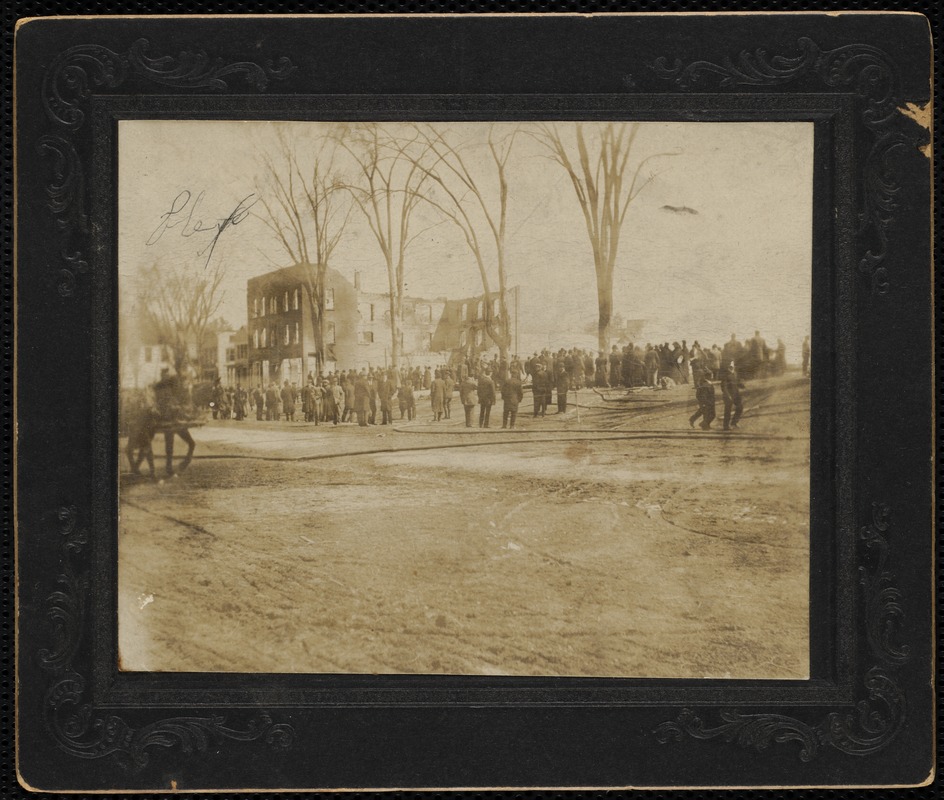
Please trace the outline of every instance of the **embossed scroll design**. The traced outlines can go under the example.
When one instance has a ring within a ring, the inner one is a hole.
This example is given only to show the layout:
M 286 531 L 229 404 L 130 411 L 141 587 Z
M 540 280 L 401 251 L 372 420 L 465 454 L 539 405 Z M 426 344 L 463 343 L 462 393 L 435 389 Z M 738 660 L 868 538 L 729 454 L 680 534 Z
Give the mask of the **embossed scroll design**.
M 653 731 L 661 744 L 681 739 L 683 733 L 700 740 L 720 738 L 761 752 L 774 743 L 796 742 L 799 746 L 798 757 L 805 762 L 813 760 L 824 747 L 831 747 L 850 755 L 863 756 L 879 751 L 890 743 L 902 728 L 906 717 L 906 701 L 891 672 L 910 658 L 910 650 L 906 645 L 896 646 L 893 642 L 898 623 L 902 619 L 901 594 L 893 582 L 893 576 L 886 568 L 890 510 L 886 504 L 873 503 L 871 522 L 860 530 L 860 539 L 867 549 L 879 552 L 875 565 L 871 570 L 865 563 L 859 567 L 860 584 L 863 588 L 865 621 L 871 655 L 886 666 L 875 665 L 866 673 L 864 683 L 868 697 L 857 704 L 854 713 L 833 712 L 820 722 L 813 724 L 788 716 L 768 713 L 746 714 L 731 710 L 721 711 L 721 724 L 711 726 L 689 709 L 683 709 L 676 719 L 661 724 Z
M 92 86 L 116 89 L 132 74 L 158 84 L 183 89 L 206 89 L 221 91 L 230 88 L 226 78 L 240 74 L 247 83 L 259 91 L 266 90 L 270 79 L 285 79 L 297 69 L 288 58 L 282 57 L 275 63 L 268 61 L 263 65 L 247 61 L 226 63 L 220 58 L 212 59 L 204 52 L 182 52 L 177 56 L 151 57 L 147 55 L 149 41 L 142 38 L 135 41 L 125 53 L 119 53 L 99 45 L 79 45 L 66 50 L 56 58 L 45 75 L 43 85 L 43 100 L 48 114 L 53 121 L 68 128 L 75 129 L 82 125 L 85 115 L 79 104 L 90 96 Z
M 149 42 L 142 38 L 135 41 L 126 52 L 120 53 L 100 45 L 80 45 L 64 50 L 52 63 L 43 78 L 42 96 L 47 116 L 58 127 L 74 132 L 82 126 L 86 115 L 82 107 L 95 88 L 115 89 L 132 77 L 153 83 L 185 90 L 199 89 L 221 91 L 229 89 L 228 79 L 238 76 L 258 91 L 264 91 L 271 80 L 283 80 L 295 72 L 296 68 L 286 56 L 260 64 L 247 61 L 228 63 L 219 58 L 211 58 L 204 52 L 182 52 L 177 56 L 148 56 Z M 64 264 L 59 268 L 58 292 L 63 298 L 75 295 L 76 275 L 87 271 L 88 265 L 80 250 L 71 248 L 72 239 L 88 232 L 88 222 L 85 210 L 85 186 L 81 160 L 71 142 L 61 135 L 45 135 L 37 142 L 40 153 L 53 159 L 53 180 L 47 187 L 47 205 L 56 218 L 62 239 L 60 255 Z
M 86 681 L 79 666 L 91 587 L 88 571 L 81 567 L 90 533 L 79 522 L 80 510 L 71 504 L 55 511 L 59 532 L 58 548 L 61 571 L 44 605 L 51 643 L 38 652 L 38 665 L 50 675 L 50 685 L 45 695 L 44 716 L 47 730 L 61 748 L 75 757 L 90 759 L 112 756 L 127 769 L 139 770 L 146 766 L 155 749 L 177 747 L 186 754 L 205 752 L 210 742 L 228 740 L 248 742 L 259 741 L 276 750 L 291 747 L 296 733 L 289 724 L 275 722 L 271 713 L 262 710 L 238 725 L 230 725 L 222 715 L 172 717 L 136 726 L 118 714 L 101 712 L 86 696 Z M 77 276 L 90 268 L 82 252 L 82 240 L 89 232 L 83 159 L 73 137 L 86 119 L 82 106 L 95 89 L 116 89 L 131 77 L 180 89 L 227 90 L 229 78 L 240 76 L 255 89 L 264 91 L 270 80 L 286 78 L 296 70 L 287 57 L 262 65 L 246 61 L 230 63 L 199 53 L 182 53 L 175 57 L 151 57 L 147 40 L 139 39 L 123 54 L 98 45 L 81 45 L 65 50 L 52 62 L 43 79 L 43 103 L 56 132 L 41 136 L 36 144 L 39 153 L 51 163 L 52 176 L 46 187 L 46 204 L 59 230 L 59 277 L 56 290 L 63 297 L 74 296 Z
M 228 726 L 224 715 L 170 717 L 135 728 L 119 715 L 99 713 L 92 703 L 82 701 L 86 690 L 86 681 L 73 665 L 80 647 L 84 628 L 89 581 L 87 573 L 77 573 L 69 558 L 71 554 L 80 554 L 88 541 L 87 531 L 78 525 L 78 511 L 74 505 L 60 508 L 57 514 L 65 567 L 57 579 L 57 589 L 45 600 L 46 616 L 52 631 L 53 647 L 39 650 L 39 664 L 53 676 L 45 696 L 44 713 L 47 730 L 64 751 L 79 758 L 90 759 L 113 756 L 119 764 L 132 771 L 139 771 L 149 763 L 151 749 L 178 747 L 184 754 L 205 753 L 210 743 L 226 739 L 243 742 L 260 741 L 276 751 L 292 747 L 295 736 L 294 728 L 287 724 L 274 722 L 272 714 L 264 711 L 257 713 L 240 727 Z
M 897 75 L 887 54 L 879 48 L 864 44 L 852 44 L 825 51 L 807 36 L 797 40 L 798 56 L 768 55 L 766 50 L 742 51 L 736 59 L 726 57 L 719 63 L 702 60 L 686 64 L 677 59 L 670 65 L 665 58 L 656 59 L 649 67 L 660 77 L 674 81 L 680 88 L 688 90 L 716 82 L 719 87 L 782 85 L 803 78 L 814 77 L 833 88 L 850 87 L 865 103 L 861 122 L 874 139 L 867 153 L 860 201 L 858 238 L 868 240 L 859 262 L 859 270 L 869 277 L 873 294 L 883 295 L 889 291 L 889 273 L 885 264 L 888 253 L 888 233 L 899 207 L 898 197 L 901 188 L 894 164 L 902 149 L 915 145 L 915 138 L 895 129 L 895 123 L 900 119 Z M 921 143 L 925 143 L 928 134 L 924 130 Z
M 63 137 L 54 135 L 44 135 L 38 140 L 37 148 L 41 154 L 53 158 L 53 181 L 46 186 L 47 207 L 55 217 L 62 237 L 60 255 L 66 266 L 60 268 L 57 288 L 61 297 L 68 297 L 74 294 L 76 278 L 75 273 L 86 273 L 88 266 L 80 251 L 71 249 L 70 245 L 74 236 L 87 233 L 88 221 L 85 209 L 85 193 L 84 176 L 81 161 L 71 143 Z
M 675 720 L 662 723 L 655 730 L 656 738 L 662 743 L 681 739 L 683 733 L 697 739 L 705 740 L 717 738 L 762 752 L 774 743 L 796 742 L 799 746 L 798 757 L 803 763 L 813 760 L 826 745 L 851 755 L 867 755 L 882 749 L 897 735 L 905 720 L 905 702 L 901 691 L 891 678 L 878 668 L 871 668 L 864 681 L 869 699 L 858 702 L 855 713 L 832 712 L 816 725 L 789 716 L 776 714 L 744 714 L 731 710 L 720 712 L 721 724 L 710 727 L 690 709 L 683 709 Z M 880 703 L 880 711 L 873 703 Z

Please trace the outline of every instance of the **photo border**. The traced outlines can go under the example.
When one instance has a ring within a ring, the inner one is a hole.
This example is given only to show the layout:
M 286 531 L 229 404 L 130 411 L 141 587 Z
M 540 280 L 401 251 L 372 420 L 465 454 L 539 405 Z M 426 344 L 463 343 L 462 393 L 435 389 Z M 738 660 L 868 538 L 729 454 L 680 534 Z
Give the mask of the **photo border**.
M 853 15 L 798 19 L 775 15 L 741 17 L 607 18 L 591 34 L 577 17 L 465 19 L 344 18 L 345 36 L 370 36 L 382 55 L 406 44 L 476 49 L 476 65 L 506 59 L 510 27 L 534 38 L 516 54 L 560 92 L 534 92 L 527 72 L 477 87 L 455 69 L 452 92 L 410 92 L 428 81 L 413 61 L 395 77 L 399 92 L 337 92 L 338 85 L 359 89 L 366 78 L 350 63 L 332 73 L 298 67 L 306 60 L 305 37 L 326 42 L 343 19 L 55 20 L 28 22 L 18 32 L 18 375 L 18 391 L 19 771 L 30 784 L 46 789 L 166 789 L 168 769 L 187 775 L 188 788 L 380 788 L 486 786 L 861 785 L 923 782 L 933 763 L 931 668 L 931 582 L 932 538 L 902 542 L 903 531 L 931 527 L 931 396 L 905 399 L 893 393 L 906 368 L 930 377 L 930 217 L 930 185 L 921 110 L 929 107 L 929 50 L 892 58 L 883 48 L 891 28 L 913 44 L 927 21 L 913 15 Z M 830 232 L 814 242 L 813 342 L 833 345 L 818 351 L 812 386 L 813 425 L 834 446 L 811 464 L 812 609 L 826 609 L 828 622 L 811 620 L 813 681 L 711 681 L 420 676 L 219 675 L 120 673 L 117 669 L 117 433 L 116 119 L 268 115 L 294 105 L 299 115 L 363 112 L 367 118 L 412 118 L 425 106 L 441 118 L 511 119 L 524 108 L 544 120 L 567 113 L 598 120 L 646 102 L 666 119 L 714 120 L 724 105 L 736 117 L 773 119 L 788 106 L 803 119 L 818 119 L 814 192 L 814 229 Z M 559 54 L 547 69 L 548 26 L 558 38 L 573 37 L 618 50 L 622 63 L 568 77 L 577 55 Z M 887 459 L 888 438 L 861 421 L 907 410 L 906 425 L 883 418 L 897 452 L 926 457 L 903 463 Z M 48 419 L 63 389 L 54 378 L 63 374 L 84 383 L 60 418 Z M 869 358 L 917 341 L 910 353 L 876 377 Z M 263 61 L 252 61 L 248 24 L 264 27 Z M 174 29 L 215 49 L 179 50 Z M 59 440 L 69 445 L 70 464 L 54 463 Z M 382 753 L 394 732 L 407 735 L 407 744 Z M 655 54 L 660 29 L 667 48 L 682 52 Z M 474 734 L 484 729 L 494 738 L 483 745 Z M 428 760 L 452 741 L 440 763 Z M 724 34 L 707 45 L 709 30 Z

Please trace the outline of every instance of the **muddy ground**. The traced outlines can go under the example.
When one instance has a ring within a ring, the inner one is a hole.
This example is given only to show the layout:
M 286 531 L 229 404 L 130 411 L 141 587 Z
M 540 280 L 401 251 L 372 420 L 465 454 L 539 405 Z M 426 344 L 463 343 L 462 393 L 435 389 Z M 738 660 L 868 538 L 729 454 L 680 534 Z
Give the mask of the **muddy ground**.
M 490 431 L 465 430 L 456 399 L 452 420 L 434 425 L 421 399 L 417 422 L 388 428 L 318 427 L 302 423 L 214 422 L 194 431 L 198 456 L 183 475 L 160 483 L 123 474 L 119 532 L 119 639 L 123 669 L 144 670 L 778 678 L 808 677 L 809 401 L 807 381 L 789 376 L 749 385 L 741 429 L 732 433 L 691 431 L 687 421 L 695 406 L 691 389 L 579 394 L 580 409 L 534 421 L 524 413 L 519 431 L 501 431 L 499 402 Z

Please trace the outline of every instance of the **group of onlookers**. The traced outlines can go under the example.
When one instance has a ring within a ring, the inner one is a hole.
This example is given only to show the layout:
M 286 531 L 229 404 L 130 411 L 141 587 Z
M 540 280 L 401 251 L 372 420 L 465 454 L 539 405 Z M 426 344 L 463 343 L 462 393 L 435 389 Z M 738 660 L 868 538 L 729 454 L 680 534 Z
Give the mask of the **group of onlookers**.
M 217 379 L 210 404 L 214 417 L 242 419 L 254 412 L 257 420 L 305 421 L 313 424 L 356 422 L 362 426 L 392 424 L 397 409 L 401 420 L 413 421 L 417 413 L 417 391 L 428 392 L 433 422 L 451 419 L 452 403 L 457 392 L 465 414 L 465 425 L 472 428 L 474 407 L 479 406 L 479 427 L 489 428 L 491 408 L 500 397 L 503 403 L 502 427 L 515 428 L 525 386 L 530 383 L 534 417 L 543 417 L 556 398 L 557 413 L 567 413 L 570 393 L 583 388 L 648 387 L 665 389 L 688 383 L 695 386 L 699 409 L 689 422 L 693 425 L 699 419 L 706 430 L 715 417 L 713 380 L 719 382 L 725 401 L 725 428 L 736 427 L 740 414 L 740 387 L 745 379 L 782 375 L 786 369 L 785 345 L 781 339 L 771 349 L 757 330 L 753 337 L 740 342 L 734 334 L 723 346 L 704 347 L 697 341 L 639 345 L 631 342 L 623 346 L 614 345 L 610 353 L 575 348 L 536 352 L 528 359 L 472 356 L 437 367 L 371 368 L 309 375 L 302 386 L 288 380 L 248 391 L 240 386 L 225 389 Z M 810 349 L 808 336 L 802 344 L 802 374 L 809 373 Z

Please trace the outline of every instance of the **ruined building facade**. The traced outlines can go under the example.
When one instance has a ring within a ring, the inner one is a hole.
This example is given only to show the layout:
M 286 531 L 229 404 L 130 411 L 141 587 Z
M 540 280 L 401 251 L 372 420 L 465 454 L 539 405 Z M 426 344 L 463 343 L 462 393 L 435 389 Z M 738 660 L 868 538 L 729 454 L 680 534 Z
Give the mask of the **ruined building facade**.
M 328 269 L 325 279 L 325 364 L 319 364 L 317 360 L 306 267 L 292 266 L 250 278 L 247 285 L 248 374 L 251 384 L 287 381 L 301 383 L 309 373 L 392 366 L 389 294 L 363 291 L 356 272 L 352 281 L 336 270 Z M 446 363 L 466 353 L 484 351 L 495 347 L 484 331 L 484 297 L 476 296 L 460 299 L 404 297 L 400 337 L 401 366 L 422 366 Z M 517 292 L 517 287 L 506 294 L 513 331 Z M 493 301 L 496 313 L 499 303 L 496 297 Z

